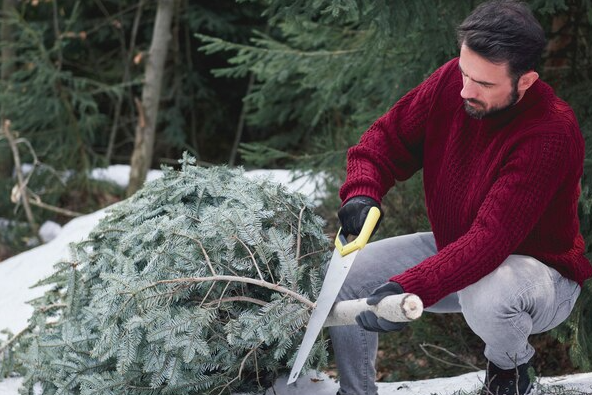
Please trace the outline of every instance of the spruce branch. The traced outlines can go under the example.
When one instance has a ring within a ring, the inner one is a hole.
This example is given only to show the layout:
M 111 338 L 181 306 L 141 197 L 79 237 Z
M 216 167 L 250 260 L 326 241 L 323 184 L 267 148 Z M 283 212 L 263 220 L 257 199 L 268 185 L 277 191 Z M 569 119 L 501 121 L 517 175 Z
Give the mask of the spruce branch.
M 255 304 L 262 306 L 266 306 L 267 302 L 255 298 L 244 296 L 236 296 L 234 297 L 230 297 L 222 298 L 206 303 L 205 306 L 212 306 L 217 304 L 219 306 L 223 303 L 228 303 L 235 302 L 239 301 L 252 303 Z
M 221 50 L 229 50 L 244 51 L 275 56 L 280 55 L 294 55 L 298 57 L 329 57 L 349 55 L 364 51 L 364 48 L 331 50 L 306 51 L 292 48 L 278 42 L 273 43 L 279 46 L 282 45 L 282 49 L 265 48 L 242 44 L 233 43 L 222 39 L 201 34 L 196 34 L 196 36 L 209 43 L 199 49 L 205 52 L 207 55 Z
M 201 241 L 194 237 L 184 234 L 176 232 L 173 234 L 183 237 L 185 237 L 195 242 L 200 248 L 204 256 L 204 258 L 212 274 L 212 275 L 216 275 L 216 273 L 210 260 L 209 256 L 206 251 Z
M 221 293 L 221 299 L 225 294 L 226 292 L 231 283 L 232 282 L 227 282 L 224 288 Z M 221 303 L 222 302 L 219 302 L 217 307 L 220 307 Z
M 247 360 L 251 354 L 255 353 L 255 364 L 257 360 L 256 357 L 256 352 L 258 349 L 263 343 L 264 342 L 260 342 L 257 346 L 253 347 L 245 356 L 241 362 L 240 367 L 238 373 L 238 379 L 242 378 L 242 373 L 244 369 L 245 364 Z M 257 374 L 257 380 L 259 383 L 259 377 Z M 256 371 L 258 370 L 257 368 Z
M 199 283 L 215 281 L 235 282 L 251 284 L 272 290 L 286 295 L 294 299 L 312 309 L 315 307 L 315 303 L 301 295 L 291 290 L 277 284 L 271 283 L 263 280 L 259 280 L 245 277 L 241 277 L 224 275 L 218 275 L 210 277 L 192 277 L 157 281 L 133 293 L 133 297 L 139 292 L 155 287 L 162 284 L 193 283 Z
M 56 309 L 64 308 L 68 306 L 67 304 L 63 303 L 54 303 L 54 304 L 43 306 L 38 307 L 37 310 L 44 313 L 51 310 Z
M 247 360 L 250 355 L 255 352 L 255 364 L 257 365 L 256 350 L 264 343 L 262 341 L 254 347 L 249 350 L 242 360 L 239 367 L 238 374 L 234 378 L 224 385 L 216 388 L 222 388 L 218 393 L 218 395 L 222 394 L 230 385 L 236 381 L 240 380 L 242 377 L 242 372 L 244 369 Z M 256 367 L 257 383 L 261 386 L 258 368 Z
M 302 220 L 304 212 L 307 206 L 303 206 L 300 211 L 298 218 L 297 238 L 296 241 L 296 260 L 298 261 L 300 257 L 301 249 L 301 234 Z
M 1 355 L 7 350 L 11 347 L 11 345 L 17 341 L 25 334 L 30 331 L 31 331 L 32 327 L 31 326 L 27 326 L 27 327 L 23 329 L 15 335 L 4 344 L 0 348 L 0 355 Z
M 202 307 L 205 303 L 209 296 L 211 292 L 214 288 L 216 284 L 214 281 L 210 286 L 208 290 L 202 299 L 201 304 L 200 302 L 200 307 Z
M 254 266 L 259 276 L 262 281 L 265 281 L 261 271 L 258 265 L 255 257 L 251 250 L 248 247 L 238 236 L 234 235 L 233 234 L 233 238 L 237 240 L 246 250 L 250 256 Z
M 315 250 L 317 251 L 312 251 L 306 254 L 302 255 L 299 259 L 302 259 L 307 258 L 313 255 L 320 254 L 324 253 L 326 251 L 322 250 Z

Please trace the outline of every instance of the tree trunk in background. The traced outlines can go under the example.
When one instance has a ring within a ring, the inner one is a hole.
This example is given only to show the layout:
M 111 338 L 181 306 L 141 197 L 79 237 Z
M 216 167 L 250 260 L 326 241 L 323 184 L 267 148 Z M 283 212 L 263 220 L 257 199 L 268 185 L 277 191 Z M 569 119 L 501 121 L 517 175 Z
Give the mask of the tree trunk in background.
M 11 25 L 7 21 L 14 11 L 18 0 L 3 0 L 2 7 L 2 24 L 0 32 L 0 41 L 5 42 L 11 41 L 12 31 Z M 9 46 L 3 46 L 1 54 L 0 74 L 0 78 L 2 81 L 6 81 L 12 73 L 14 68 L 11 62 L 14 57 L 14 49 Z M 10 148 L 8 145 L 0 143 L 0 178 L 8 178 L 11 176 L 13 165 L 13 159 Z M 2 119 L 6 116 L 2 110 L 1 115 Z
M 548 56 L 544 64 L 545 80 L 550 82 L 555 89 L 559 89 L 563 79 L 570 69 L 569 49 L 574 39 L 575 32 L 571 23 L 569 14 L 562 14 L 553 16 L 550 35 L 546 50 Z
M 121 49 L 123 65 L 122 63 L 123 71 L 122 84 L 128 86 L 127 92 L 130 92 L 127 98 L 133 103 L 131 91 L 129 87 L 131 78 L 131 65 L 133 61 L 139 27 L 144 6 L 147 0 L 140 0 L 137 6 L 130 35 L 129 46 L 126 45 L 124 32 L 120 32 Z M 105 161 L 107 165 L 111 164 L 114 153 L 118 129 L 120 128 L 120 118 L 122 114 L 122 110 L 124 101 L 124 92 L 118 96 L 114 112 L 113 121 L 109 138 L 107 149 L 105 156 Z M 121 13 L 121 4 L 120 11 Z
M 174 11 L 175 0 L 159 0 L 157 10 L 152 40 L 148 56 L 146 60 L 146 70 L 141 103 L 137 101 L 138 111 L 138 122 L 136 128 L 134 150 L 132 154 L 130 179 L 127 191 L 128 197 L 136 192 L 144 182 L 152 161 L 155 138 L 155 131 L 165 63 L 171 36 L 171 23 Z

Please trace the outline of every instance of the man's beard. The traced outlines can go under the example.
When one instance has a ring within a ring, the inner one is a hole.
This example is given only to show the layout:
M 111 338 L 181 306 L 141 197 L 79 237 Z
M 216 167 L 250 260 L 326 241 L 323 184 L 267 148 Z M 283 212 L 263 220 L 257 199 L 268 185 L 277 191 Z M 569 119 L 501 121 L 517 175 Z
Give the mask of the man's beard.
M 512 83 L 512 90 L 510 94 L 508 102 L 504 105 L 493 107 L 489 109 L 485 109 L 485 103 L 477 100 L 471 99 L 464 99 L 464 106 L 465 110 L 469 116 L 476 119 L 480 119 L 494 116 L 500 113 L 517 103 L 519 96 L 517 89 L 517 81 Z M 480 110 L 475 107 L 473 107 L 468 103 L 478 104 L 482 108 L 484 108 Z

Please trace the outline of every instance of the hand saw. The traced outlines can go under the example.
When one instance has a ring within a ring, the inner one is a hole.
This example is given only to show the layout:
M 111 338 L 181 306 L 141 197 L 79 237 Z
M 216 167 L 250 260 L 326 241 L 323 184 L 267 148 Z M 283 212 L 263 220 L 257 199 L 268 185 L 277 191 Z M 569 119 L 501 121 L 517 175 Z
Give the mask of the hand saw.
M 377 223 L 380 216 L 380 210 L 376 207 L 372 207 L 368 213 L 360 233 L 354 240 L 348 243 L 346 237 L 340 228 L 335 239 L 335 247 L 332 258 L 329 264 L 315 307 L 312 312 L 304 337 L 299 349 L 287 383 L 291 384 L 298 378 L 299 374 L 307 359 L 339 292 L 345 280 L 351 266 L 359 250 L 363 248 L 367 243 Z

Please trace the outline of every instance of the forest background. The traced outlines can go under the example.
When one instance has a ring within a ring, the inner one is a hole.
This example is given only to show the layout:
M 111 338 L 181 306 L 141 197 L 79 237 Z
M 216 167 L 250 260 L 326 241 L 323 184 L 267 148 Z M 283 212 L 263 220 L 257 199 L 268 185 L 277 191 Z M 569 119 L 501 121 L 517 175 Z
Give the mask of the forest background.
M 327 221 L 327 234 L 336 231 L 337 188 L 344 179 L 346 151 L 370 124 L 404 94 L 458 52 L 454 29 L 480 1 L 454 0 L 228 0 L 208 1 L 186 0 L 2 0 L 0 40 L 0 115 L 2 119 L 0 145 L 0 260 L 36 245 L 38 225 L 49 219 L 63 224 L 78 214 L 91 212 L 133 194 L 143 184 L 147 170 L 164 164 L 175 166 L 185 150 L 205 166 L 217 165 L 295 169 L 325 174 L 328 195 L 317 210 Z M 592 150 L 592 0 L 529 0 L 529 4 L 544 27 L 549 42 L 538 72 L 575 111 L 588 146 L 579 212 L 589 257 L 592 250 Z M 415 323 L 405 336 L 383 336 L 379 361 L 380 379 L 390 381 L 453 375 L 484 365 L 481 343 L 457 315 L 429 316 Z M 592 284 L 588 282 L 569 321 L 550 333 L 533 337 L 539 351 L 536 368 L 548 375 L 592 369 Z M 376 238 L 429 229 L 424 209 L 420 173 L 391 191 L 384 201 L 385 218 Z M 132 169 L 128 190 L 89 178 L 91 169 L 116 164 L 130 164 Z

